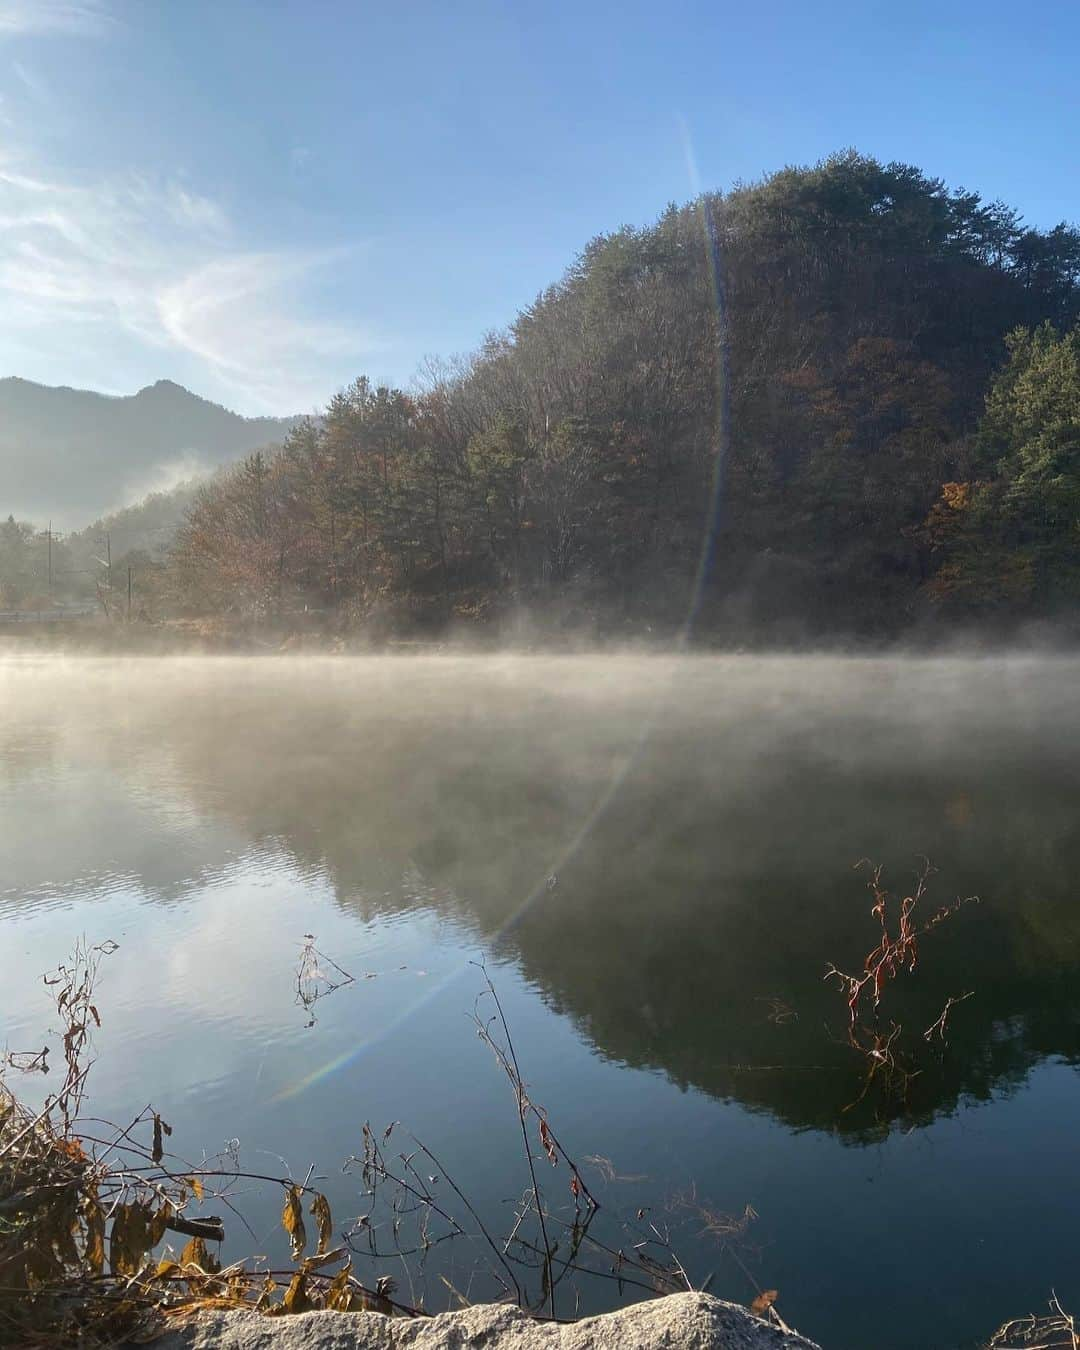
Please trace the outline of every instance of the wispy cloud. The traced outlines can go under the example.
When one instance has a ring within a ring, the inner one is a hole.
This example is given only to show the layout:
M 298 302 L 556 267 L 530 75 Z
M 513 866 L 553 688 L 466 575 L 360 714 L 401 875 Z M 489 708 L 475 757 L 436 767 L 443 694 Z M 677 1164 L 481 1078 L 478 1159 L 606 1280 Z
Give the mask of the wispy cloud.
M 338 367 L 342 358 L 356 357 L 375 348 L 374 339 L 353 325 L 306 317 L 288 308 L 288 302 L 312 271 L 342 258 L 341 251 L 308 252 L 301 251 L 234 254 L 205 264 L 159 292 L 156 302 L 163 329 L 177 345 L 197 355 L 225 377 L 242 383 L 248 392 L 271 403 L 284 383 L 295 387 L 304 381 L 301 367 L 321 358 Z M 328 394 L 324 372 L 318 387 L 321 400 Z
M 358 370 L 365 354 L 378 349 L 373 334 L 357 325 L 310 316 L 304 293 L 317 270 L 345 261 L 343 252 L 311 249 L 253 250 L 244 246 L 220 204 L 182 184 L 135 175 L 87 186 L 54 180 L 23 165 L 0 161 L 0 292 L 7 324 L 39 343 L 53 334 L 70 343 L 93 328 L 135 336 L 141 343 L 181 352 L 201 363 L 211 381 L 235 404 L 251 411 L 295 411 L 321 404 L 346 372 Z
M 8 147 L 0 153 L 0 301 L 5 319 L 2 349 L 7 362 L 34 354 L 37 368 L 54 365 L 51 354 L 78 353 L 80 370 L 102 389 L 124 383 L 111 355 L 161 349 L 160 363 L 135 357 L 132 365 L 169 371 L 168 352 L 181 354 L 183 371 L 197 370 L 200 389 L 243 411 L 292 412 L 316 407 L 379 346 L 363 326 L 312 315 L 312 285 L 321 269 L 347 263 L 343 252 L 300 248 L 252 248 L 219 202 L 168 176 L 131 174 L 88 182 L 61 177 L 23 152 L 16 137 L 8 136 Z M 0 0 L 0 41 L 25 35 L 103 37 L 119 26 L 107 0 Z M 50 112 L 57 96 L 33 65 L 12 58 L 8 68 L 39 119 Z M 17 127 L 7 100 L 0 108 L 0 126 Z M 297 146 L 293 168 L 302 170 L 309 152 Z
M 116 23 L 104 5 L 91 0 L 0 0 L 0 37 L 18 34 L 47 33 L 67 33 L 79 35 L 96 35 L 104 33 Z
M 46 84 L 37 73 L 31 70 L 19 61 L 14 60 L 10 61 L 10 71 L 36 103 L 48 105 L 51 100 L 51 94 Z

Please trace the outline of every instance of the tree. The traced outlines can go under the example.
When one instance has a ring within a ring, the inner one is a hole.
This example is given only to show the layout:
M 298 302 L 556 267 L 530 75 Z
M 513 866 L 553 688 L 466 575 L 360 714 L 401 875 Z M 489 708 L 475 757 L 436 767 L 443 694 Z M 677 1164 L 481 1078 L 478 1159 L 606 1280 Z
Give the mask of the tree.
M 202 489 L 178 538 L 173 563 L 189 603 L 279 613 L 304 603 L 357 610 L 473 607 L 480 588 L 496 607 L 511 595 L 543 606 L 564 586 L 587 589 L 595 611 L 673 625 L 694 608 L 730 633 L 734 614 L 823 630 L 896 632 L 926 595 L 999 594 L 1003 603 L 1059 604 L 1071 594 L 1073 474 L 1069 436 L 1070 357 L 1038 324 L 1069 325 L 1080 315 L 1080 233 L 1064 224 L 1046 232 L 1027 228 L 1014 210 L 906 166 L 847 152 L 666 210 L 650 228 L 623 228 L 590 241 L 564 275 L 468 358 L 429 368 L 414 394 L 358 379 L 332 399 L 323 416 L 296 427 L 281 451 L 253 457 Z M 1007 333 L 1019 328 L 1007 369 L 986 404 Z M 999 560 L 999 583 L 985 570 Z
M 1008 339 L 1009 362 L 993 384 L 977 439 L 983 479 L 947 485 L 929 524 L 944 560 L 931 592 L 937 599 L 955 606 L 1046 613 L 1080 602 L 1080 326 L 1062 336 L 1047 322 L 1035 330 L 1017 329 Z
M 6 521 L 0 522 L 0 602 L 7 606 L 16 606 L 32 588 L 31 560 L 33 539 L 35 532 L 33 526 L 25 522 L 18 522 L 10 514 Z

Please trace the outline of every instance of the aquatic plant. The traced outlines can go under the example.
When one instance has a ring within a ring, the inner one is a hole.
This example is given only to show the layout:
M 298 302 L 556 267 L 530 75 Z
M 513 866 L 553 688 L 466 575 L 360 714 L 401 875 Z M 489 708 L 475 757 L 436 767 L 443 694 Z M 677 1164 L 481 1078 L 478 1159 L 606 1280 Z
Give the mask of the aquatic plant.
M 974 990 L 949 996 L 938 1018 L 914 1039 L 906 1037 L 903 1024 L 881 1014 L 882 1000 L 889 986 L 903 974 L 913 975 L 918 963 L 921 940 L 966 905 L 978 902 L 975 896 L 960 898 L 921 921 L 921 910 L 934 869 L 926 859 L 910 894 L 897 900 L 882 884 L 883 867 L 872 867 L 868 885 L 873 897 L 871 912 L 879 927 L 878 941 L 865 957 L 862 970 L 852 975 L 830 963 L 824 979 L 837 981 L 846 997 L 848 1016 L 846 1042 L 865 1062 L 866 1070 L 860 1094 L 843 1109 L 847 1112 L 866 1099 L 872 1088 L 879 1087 L 885 1103 L 905 1099 L 909 1083 L 921 1070 L 919 1051 L 935 1040 L 944 1045 L 951 1009 L 974 995 Z M 871 866 L 864 858 L 856 865 L 857 869 Z

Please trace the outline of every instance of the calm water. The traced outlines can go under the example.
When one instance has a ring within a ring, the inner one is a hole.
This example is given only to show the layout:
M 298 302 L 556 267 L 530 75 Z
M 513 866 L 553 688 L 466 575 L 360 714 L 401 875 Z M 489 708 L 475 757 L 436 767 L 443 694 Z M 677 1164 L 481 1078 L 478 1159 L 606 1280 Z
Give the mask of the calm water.
M 1040 1309 L 1052 1290 L 1080 1309 L 1075 1220 L 1080 1178 L 1080 906 L 1080 664 L 1065 659 L 899 660 L 608 657 L 63 661 L 14 656 L 0 661 L 0 1037 L 12 1049 L 39 1047 L 51 1019 L 39 973 L 63 959 L 78 936 L 120 943 L 103 967 L 91 1110 L 116 1120 L 152 1101 L 174 1127 L 173 1147 L 195 1160 L 237 1138 L 248 1169 L 303 1176 L 314 1163 L 341 1221 L 358 1212 L 360 1181 L 340 1168 L 360 1147 L 361 1124 L 398 1120 L 426 1141 L 497 1227 L 524 1186 L 512 1098 L 470 1022 L 485 957 L 505 1005 L 532 1091 L 573 1153 L 607 1157 L 625 1181 L 592 1175 L 607 1215 L 647 1206 L 678 1229 L 678 1250 L 694 1279 L 743 1302 L 754 1292 L 740 1266 L 670 1202 L 690 1188 L 715 1211 L 757 1212 L 738 1257 L 796 1325 L 832 1350 L 974 1346 L 1007 1316 Z M 896 886 L 908 885 L 921 854 L 936 863 L 930 901 L 981 897 L 926 939 L 902 1012 L 911 1026 L 929 1026 L 948 996 L 975 990 L 953 1013 L 948 1049 L 929 1054 L 904 1103 L 861 1091 L 860 1066 L 843 1042 L 844 999 L 821 978 L 829 961 L 853 969 L 875 940 L 860 857 L 882 862 Z M 229 1215 L 227 1255 L 283 1255 L 273 1188 L 235 1196 L 254 1237 Z M 295 1000 L 297 960 L 307 934 L 357 981 L 317 1002 L 315 1025 Z M 615 1300 L 612 1285 L 584 1291 L 587 1308 Z

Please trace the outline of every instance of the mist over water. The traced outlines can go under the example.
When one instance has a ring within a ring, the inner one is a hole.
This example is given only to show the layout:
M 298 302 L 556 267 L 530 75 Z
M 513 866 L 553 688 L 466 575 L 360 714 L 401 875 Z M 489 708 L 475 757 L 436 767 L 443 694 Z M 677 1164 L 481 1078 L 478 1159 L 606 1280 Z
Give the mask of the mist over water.
M 611 655 L 109 660 L 24 656 L 0 658 L 0 1015 L 9 1047 L 39 1046 L 50 1016 L 39 973 L 63 958 L 78 935 L 121 944 L 104 967 L 92 1110 L 119 1119 L 151 1100 L 174 1125 L 177 1149 L 195 1158 L 231 1139 L 285 1159 L 299 1176 L 315 1161 L 339 1218 L 358 1210 L 357 1182 L 338 1169 L 360 1146 L 360 1124 L 402 1120 L 437 1150 L 493 1215 L 518 1188 L 513 1100 L 467 1020 L 481 982 L 470 961 L 484 956 L 503 996 L 530 1084 L 573 1152 L 604 1155 L 637 1183 L 611 1183 L 604 1204 L 657 1207 L 690 1184 L 718 1210 L 758 1212 L 749 1261 L 763 1285 L 780 1288 L 785 1316 L 832 1350 L 973 1345 L 1004 1318 L 1042 1306 L 1051 1289 L 1076 1304 L 1080 1283 L 1068 1260 L 1079 1165 L 1070 1124 L 1080 1103 L 1076 878 L 1080 873 L 1080 661 L 1070 658 L 679 657 Z M 926 939 L 902 1014 L 928 1027 L 948 997 L 975 991 L 954 1013 L 949 1044 L 913 1083 L 904 1105 L 857 1104 L 862 1070 L 843 1041 L 844 998 L 822 978 L 829 962 L 856 970 L 876 938 L 860 859 L 871 858 L 905 894 L 924 854 L 936 866 L 928 904 L 980 897 Z M 294 1000 L 296 963 L 306 933 L 357 981 L 318 1002 L 315 1026 Z M 241 1204 L 259 1244 L 232 1224 L 227 1255 L 280 1251 L 279 1196 L 250 1195 Z M 714 1291 L 746 1302 L 752 1293 L 736 1267 L 701 1238 L 680 1254 L 699 1281 L 715 1269 Z M 1002 1215 L 1038 1215 L 1021 1245 Z

